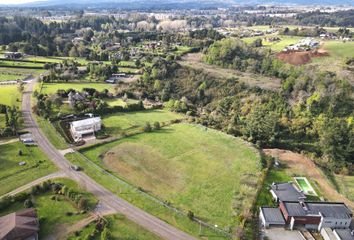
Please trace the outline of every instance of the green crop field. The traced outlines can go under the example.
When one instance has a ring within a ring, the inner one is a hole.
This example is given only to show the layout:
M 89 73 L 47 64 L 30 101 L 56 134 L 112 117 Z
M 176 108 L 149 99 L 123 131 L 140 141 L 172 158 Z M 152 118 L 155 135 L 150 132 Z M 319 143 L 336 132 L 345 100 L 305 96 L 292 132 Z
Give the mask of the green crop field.
M 57 92 L 57 90 L 62 89 L 66 90 L 71 89 L 82 91 L 83 88 L 94 88 L 98 91 L 104 91 L 102 90 L 107 89 L 111 92 L 113 92 L 113 88 L 114 86 L 110 84 L 98 83 L 45 83 L 47 84 L 43 84 L 41 92 L 47 94 L 53 94 Z
M 56 169 L 54 165 L 51 162 L 39 148 L 34 146 L 27 147 L 20 142 L 15 142 L 15 143 L 0 145 L 0 177 L 1 181 L 0 196 L 38 178 L 46 175 L 55 171 Z M 23 166 L 19 166 L 19 162 L 23 162 L 22 161 L 26 162 L 26 165 Z M 19 154 L 19 150 L 21 150 L 23 154 L 21 157 Z
M 186 124 L 175 124 L 158 131 L 136 135 L 103 145 L 83 150 L 83 154 L 97 164 L 109 170 L 118 176 L 133 184 L 181 209 L 193 211 L 195 215 L 208 222 L 223 227 L 233 226 L 238 224 L 235 216 L 239 215 L 246 209 L 250 209 L 254 199 L 259 177 L 261 170 L 261 163 L 259 154 L 253 148 L 248 146 L 241 140 L 202 126 Z
M 151 126 L 155 122 L 168 122 L 172 120 L 178 119 L 182 119 L 183 117 L 182 115 L 165 110 L 147 110 L 143 111 L 132 112 L 122 113 L 117 113 L 106 115 L 102 119 L 103 123 L 106 129 L 107 133 L 115 135 L 125 131 L 139 128 L 145 125 L 146 122 L 150 122 Z
M 127 99 L 125 102 L 123 99 L 119 98 L 115 99 L 110 100 L 112 99 L 110 99 L 105 101 L 109 104 L 108 105 L 113 107 L 116 106 L 120 106 L 124 107 L 130 104 L 133 104 L 138 102 L 137 100 L 131 99 Z
M 61 231 L 83 219 L 89 217 L 89 213 L 81 213 L 74 202 L 61 195 L 58 195 L 58 200 L 52 200 L 50 199 L 53 194 L 50 190 L 49 192 L 40 194 L 32 197 L 32 200 L 34 204 L 34 208 L 36 209 L 38 217 L 40 220 L 40 225 L 39 238 L 44 239 L 52 234 L 56 234 Z M 96 200 L 92 194 L 83 191 L 76 183 L 71 180 L 67 179 L 56 179 L 51 182 L 61 183 L 72 189 L 88 199 L 91 207 L 96 204 Z M 4 211 L 0 212 L 0 216 L 16 211 L 23 209 L 23 203 L 19 202 L 15 202 L 8 208 Z M 67 215 L 68 212 L 74 213 L 71 216 Z
M 18 91 L 17 89 L 17 85 L 0 85 L 0 104 L 2 104 L 12 106 L 19 106 L 20 104 L 21 99 L 21 95 Z
M 157 240 L 161 238 L 151 233 L 133 222 L 129 220 L 123 215 L 118 214 L 114 215 L 105 217 L 108 222 L 108 228 L 111 234 L 111 239 L 124 239 L 128 240 L 128 239 L 151 240 Z M 84 228 L 79 231 L 78 236 L 72 236 L 67 239 L 71 240 L 77 240 L 86 239 L 95 229 L 95 223 L 93 223 L 88 226 Z M 91 240 L 100 240 L 100 234 L 96 234 L 94 237 L 90 237 Z

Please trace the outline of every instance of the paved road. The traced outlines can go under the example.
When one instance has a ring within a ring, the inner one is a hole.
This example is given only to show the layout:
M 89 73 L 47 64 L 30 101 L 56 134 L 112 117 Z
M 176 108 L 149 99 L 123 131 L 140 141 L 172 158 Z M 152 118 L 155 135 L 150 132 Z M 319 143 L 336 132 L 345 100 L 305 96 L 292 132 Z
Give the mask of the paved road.
M 33 117 L 31 111 L 31 94 L 36 81 L 34 78 L 27 86 L 26 90 L 23 94 L 22 109 L 24 124 L 33 135 L 39 146 L 43 151 L 57 166 L 62 171 L 69 177 L 81 184 L 88 191 L 94 194 L 101 204 L 111 208 L 117 212 L 121 213 L 129 219 L 161 237 L 164 239 L 173 240 L 193 240 L 195 238 L 175 228 L 161 220 L 147 213 L 115 195 L 94 181 L 84 173 L 71 170 L 70 167 L 70 162 L 63 156 L 59 152 L 48 140 L 41 131 Z
M 45 181 L 56 178 L 64 177 L 66 176 L 63 172 L 59 171 L 61 172 L 56 172 L 45 176 L 37 179 L 31 182 L 16 189 L 10 192 L 3 195 L 4 196 L 13 196 L 19 193 L 29 189 L 34 186 L 39 184 Z

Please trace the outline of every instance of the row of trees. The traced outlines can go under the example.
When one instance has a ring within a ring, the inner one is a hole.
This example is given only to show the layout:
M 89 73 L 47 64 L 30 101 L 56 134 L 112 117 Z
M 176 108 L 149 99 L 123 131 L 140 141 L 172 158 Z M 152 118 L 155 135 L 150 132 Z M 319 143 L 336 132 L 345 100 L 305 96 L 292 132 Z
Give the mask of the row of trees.
M 2 129 L 0 125 L 0 136 L 3 137 L 7 137 L 16 135 L 18 130 L 20 114 L 15 106 L 12 107 L 0 104 L 0 114 L 4 114 L 4 119 L 5 125 Z

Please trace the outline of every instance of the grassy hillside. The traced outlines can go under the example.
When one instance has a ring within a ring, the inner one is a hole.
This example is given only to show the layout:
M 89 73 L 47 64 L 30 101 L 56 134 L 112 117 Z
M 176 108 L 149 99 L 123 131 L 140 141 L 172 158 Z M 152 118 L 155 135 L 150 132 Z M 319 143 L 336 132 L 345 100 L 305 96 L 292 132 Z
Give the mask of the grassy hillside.
M 150 122 L 151 126 L 155 122 L 168 122 L 172 120 L 178 119 L 182 119 L 183 117 L 182 115 L 165 110 L 147 110 L 145 111 L 131 112 L 110 114 L 103 117 L 103 123 L 106 129 L 107 133 L 115 135 L 120 133 L 123 131 L 133 130 L 144 126 L 146 122 Z
M 56 169 L 54 165 L 50 161 L 38 147 L 27 147 L 20 142 L 16 142 L 10 144 L 0 145 L 0 182 L 1 180 L 0 196 L 38 178 L 46 175 L 55 171 Z M 17 165 L 22 161 L 26 162 L 26 165 L 22 166 Z M 21 157 L 19 154 L 19 150 L 23 153 Z
M 88 158 L 131 183 L 164 200 L 179 208 L 193 211 L 196 215 L 208 222 L 226 227 L 235 224 L 236 217 L 245 209 L 249 208 L 254 196 L 261 167 L 260 158 L 253 148 L 247 146 L 240 140 L 210 129 L 198 125 L 178 124 L 159 131 L 138 135 L 83 151 Z

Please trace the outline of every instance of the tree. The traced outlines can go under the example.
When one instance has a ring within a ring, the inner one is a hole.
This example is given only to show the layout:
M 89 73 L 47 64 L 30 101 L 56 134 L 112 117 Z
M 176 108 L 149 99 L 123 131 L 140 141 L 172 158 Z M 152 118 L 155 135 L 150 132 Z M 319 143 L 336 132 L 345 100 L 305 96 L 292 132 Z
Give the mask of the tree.
M 106 227 L 104 227 L 103 231 L 101 233 L 100 239 L 103 240 L 108 240 L 112 237 L 111 236 L 109 229 Z
M 152 130 L 151 126 L 149 122 L 146 122 L 146 123 L 143 129 L 145 133 L 146 132 L 151 132 Z
M 33 207 L 33 203 L 31 199 L 26 199 L 24 203 L 24 207 L 26 208 L 30 208 Z
M 194 218 L 194 213 L 193 212 L 189 210 L 187 214 L 187 217 L 191 220 L 195 219 Z
M 159 130 L 161 127 L 159 122 L 154 122 L 154 128 L 155 130 Z
M 78 203 L 78 207 L 83 210 L 89 209 L 88 208 L 88 201 L 85 197 L 81 197 Z

